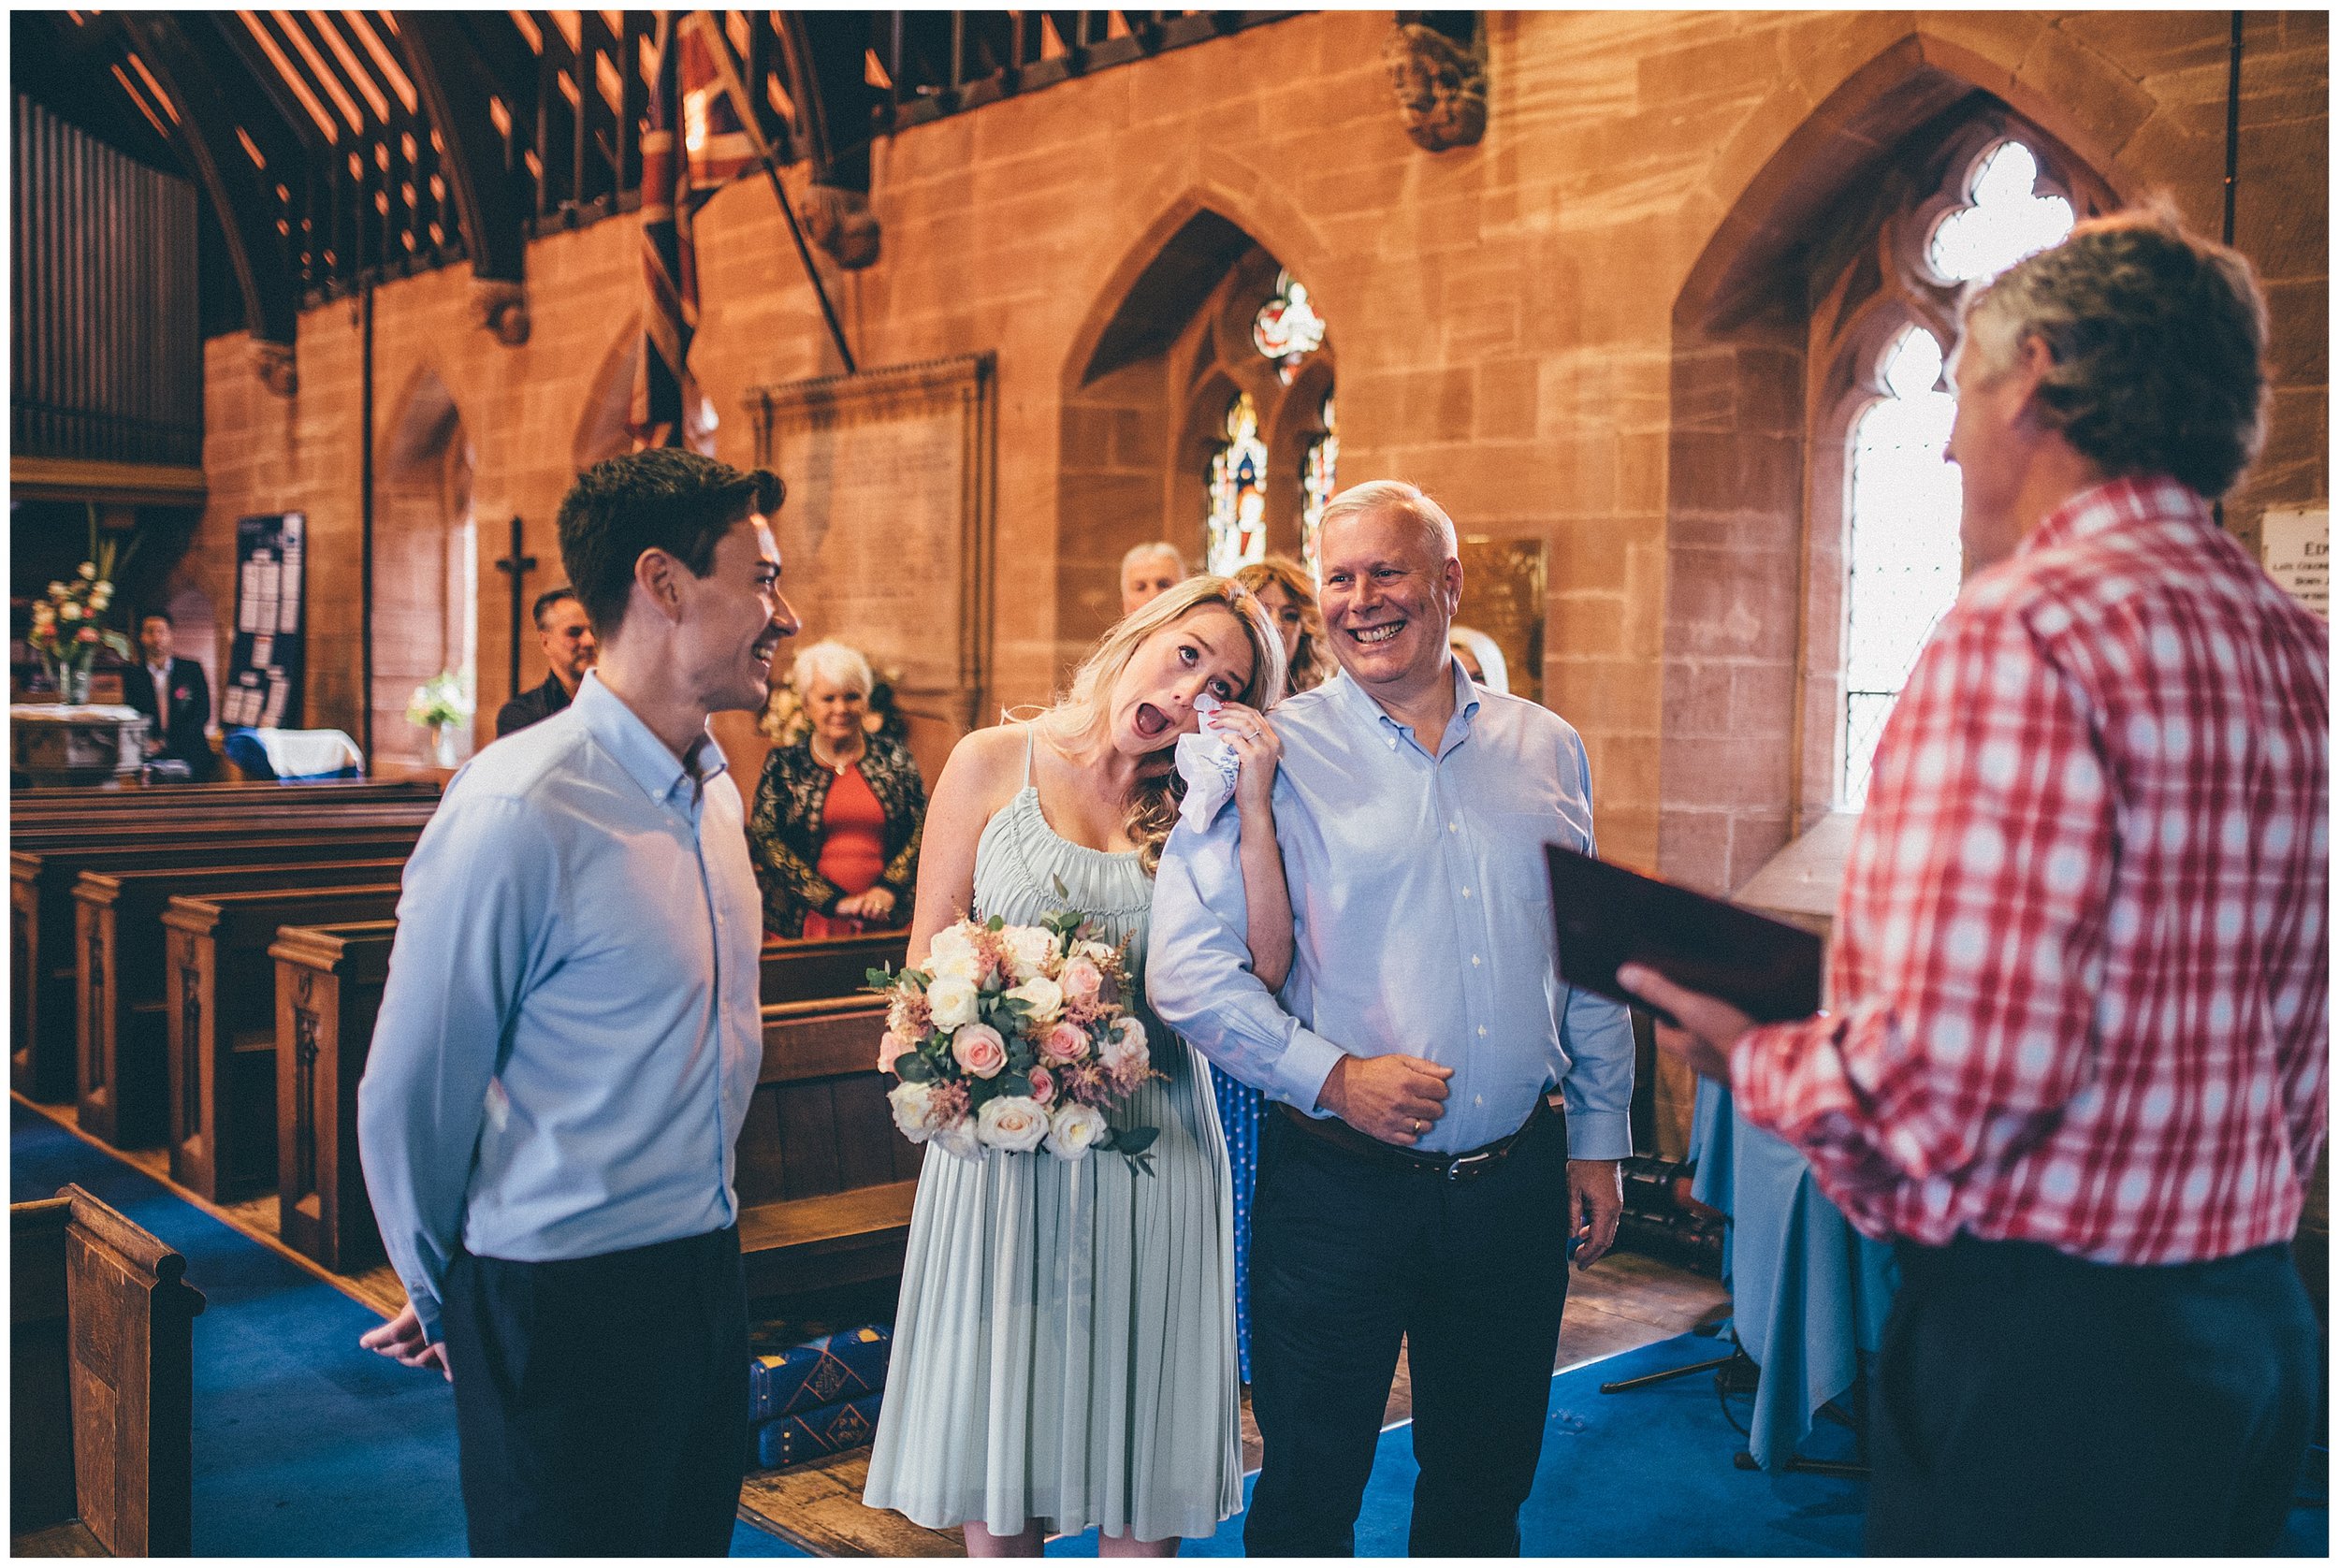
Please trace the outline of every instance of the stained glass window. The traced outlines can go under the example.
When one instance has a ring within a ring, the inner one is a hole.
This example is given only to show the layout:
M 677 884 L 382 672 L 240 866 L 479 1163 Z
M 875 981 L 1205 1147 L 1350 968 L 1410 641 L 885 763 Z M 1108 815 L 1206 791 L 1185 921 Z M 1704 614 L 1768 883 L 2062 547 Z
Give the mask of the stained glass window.
M 1286 270 L 1278 274 L 1275 292 L 1254 318 L 1252 335 L 1254 346 L 1261 356 L 1277 363 L 1280 379 L 1288 385 L 1305 356 L 1321 346 L 1327 327 L 1314 307 L 1306 289 Z
M 1942 347 L 1930 331 L 1911 326 L 1886 351 L 1881 373 L 1887 394 L 1862 413 L 1852 435 L 1847 615 L 1846 711 L 1843 805 L 1853 810 L 1864 805 L 1876 742 L 1924 645 L 1958 591 L 1962 573 L 1959 474 L 1942 457 L 1954 414 L 1954 399 L 1936 387 L 1942 369 Z
M 2060 196 L 2036 193 L 2040 171 L 2035 153 L 2018 141 L 2004 141 L 1988 153 L 1974 181 L 1971 205 L 1953 211 L 1937 225 L 1928 248 L 1927 261 L 1937 275 L 1948 283 L 1988 280 L 2027 255 L 2061 241 L 2074 225 L 2071 204 Z
M 1258 415 L 1249 392 L 1239 393 L 1230 404 L 1226 422 L 1227 442 L 1213 457 L 1210 472 L 1207 571 L 1228 575 L 1265 555 L 1265 489 L 1269 453 L 1258 434 Z
M 1339 444 L 1333 396 L 1328 391 L 1321 406 L 1322 433 L 1309 441 L 1302 460 L 1300 480 L 1303 501 L 1301 515 L 1301 563 L 1312 577 L 1320 578 L 1318 539 L 1324 508 L 1335 492 Z
M 1851 516 L 1847 588 L 1844 806 L 1857 810 L 1865 801 L 1877 740 L 1920 652 L 1959 591 L 1963 574 L 1959 472 L 1942 458 L 1956 408 L 1953 395 L 1939 388 L 1944 347 L 1929 330 L 1910 326 L 1886 348 L 1881 368 L 1885 395 L 1862 413 L 1851 438 Z M 1937 225 L 1927 248 L 1927 263 L 1945 283 L 1986 281 L 2026 256 L 2063 240 L 2073 225 L 2072 206 L 2060 196 L 2038 195 L 2039 163 L 2030 149 L 2008 139 L 1988 152 L 1973 182 L 1971 205 L 1954 210 Z

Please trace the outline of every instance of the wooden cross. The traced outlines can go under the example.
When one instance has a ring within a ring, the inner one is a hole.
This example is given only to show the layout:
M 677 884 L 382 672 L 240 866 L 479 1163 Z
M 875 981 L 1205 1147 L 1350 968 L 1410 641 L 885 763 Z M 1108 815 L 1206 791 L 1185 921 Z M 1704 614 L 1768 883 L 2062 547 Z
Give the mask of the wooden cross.
M 525 615 L 525 577 L 539 565 L 536 557 L 523 553 L 523 525 L 521 516 L 514 515 L 510 521 L 510 544 L 508 556 L 494 561 L 495 569 L 507 573 L 510 578 L 510 616 L 509 633 L 510 665 L 508 693 L 516 698 L 520 692 L 522 626 Z

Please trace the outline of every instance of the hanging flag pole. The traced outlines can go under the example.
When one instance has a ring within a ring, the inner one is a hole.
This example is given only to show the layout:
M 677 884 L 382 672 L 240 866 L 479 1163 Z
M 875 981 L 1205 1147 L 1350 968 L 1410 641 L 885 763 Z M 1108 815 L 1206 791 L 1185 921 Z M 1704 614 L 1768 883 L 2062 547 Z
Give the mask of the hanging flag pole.
M 741 126 L 749 140 L 775 196 L 805 272 L 810 283 L 831 336 L 848 374 L 857 374 L 857 364 L 781 180 L 772 147 L 763 136 L 751 101 L 737 70 L 728 38 L 706 12 L 693 12 L 681 25 L 698 25 Z

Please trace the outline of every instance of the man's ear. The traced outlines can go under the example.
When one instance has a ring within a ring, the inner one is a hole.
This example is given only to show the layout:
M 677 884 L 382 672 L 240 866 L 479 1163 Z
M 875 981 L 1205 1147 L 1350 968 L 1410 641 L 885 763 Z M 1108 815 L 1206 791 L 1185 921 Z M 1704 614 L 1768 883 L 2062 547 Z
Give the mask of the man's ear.
M 1447 608 L 1449 617 L 1459 613 L 1463 585 L 1464 570 L 1458 557 L 1449 557 L 1443 565 L 1443 583 L 1448 601 Z
M 642 552 L 635 560 L 633 573 L 635 588 L 646 594 L 655 611 L 670 622 L 678 622 L 681 616 L 681 594 L 678 577 L 684 569 L 678 560 L 661 548 L 652 547 Z
M 2024 336 L 2018 344 L 2013 363 L 2007 373 L 2018 379 L 2022 393 L 2021 408 L 2027 414 L 2034 414 L 2038 390 L 2052 374 L 2056 363 L 2052 350 L 2042 336 L 2033 333 Z

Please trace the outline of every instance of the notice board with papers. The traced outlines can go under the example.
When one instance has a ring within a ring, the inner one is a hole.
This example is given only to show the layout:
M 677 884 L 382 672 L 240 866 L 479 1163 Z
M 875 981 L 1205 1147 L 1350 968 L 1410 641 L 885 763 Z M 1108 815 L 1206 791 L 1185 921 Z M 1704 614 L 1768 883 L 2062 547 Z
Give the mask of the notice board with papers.
M 238 522 L 236 620 L 227 677 L 222 690 L 218 719 L 223 727 L 301 728 L 304 664 L 305 569 L 305 513 L 289 513 L 242 517 Z

